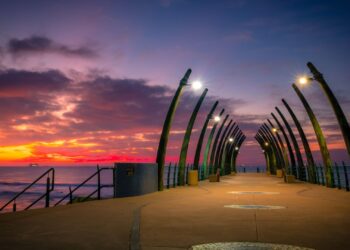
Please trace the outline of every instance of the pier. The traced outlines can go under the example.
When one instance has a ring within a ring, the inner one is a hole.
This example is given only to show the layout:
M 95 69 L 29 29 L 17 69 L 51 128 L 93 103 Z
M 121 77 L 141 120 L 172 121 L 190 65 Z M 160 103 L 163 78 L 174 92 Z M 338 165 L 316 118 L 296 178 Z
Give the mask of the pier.
M 138 249 L 148 250 L 167 249 L 190 249 L 194 246 L 207 243 L 219 244 L 223 242 L 241 242 L 283 244 L 315 249 L 350 249 L 349 233 L 350 221 L 350 205 L 349 192 L 304 182 L 286 183 L 282 179 L 262 173 L 240 173 L 234 176 L 223 176 L 220 182 L 211 183 L 206 180 L 199 183 L 197 187 L 183 186 L 141 196 L 86 202 L 61 206 L 10 213 L 0 214 L 0 241 L 1 249 Z M 207 249 L 203 246 L 193 249 Z

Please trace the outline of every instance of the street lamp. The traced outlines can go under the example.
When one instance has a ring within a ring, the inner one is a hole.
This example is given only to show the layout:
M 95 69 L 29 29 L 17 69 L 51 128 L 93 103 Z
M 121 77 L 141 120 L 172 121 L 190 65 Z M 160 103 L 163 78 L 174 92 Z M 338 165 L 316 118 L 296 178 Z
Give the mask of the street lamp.
M 202 85 L 199 81 L 196 81 L 191 84 L 188 84 L 188 80 L 191 74 L 192 70 L 188 69 L 185 74 L 181 80 L 170 105 L 164 122 L 162 131 L 157 152 L 157 156 L 156 160 L 158 167 L 158 190 L 161 191 L 163 190 L 163 179 L 165 159 L 167 145 L 170 131 L 173 118 L 179 102 L 179 100 L 182 94 L 183 88 L 186 86 L 191 86 L 195 89 L 199 89 Z
M 197 81 L 194 81 L 190 84 L 193 90 L 198 90 L 202 88 L 202 84 L 199 80 L 195 80 Z
M 218 123 L 221 119 L 220 116 L 215 116 L 214 118 L 214 122 Z
M 279 132 L 278 131 L 277 128 L 273 127 L 275 128 L 272 128 L 272 132 L 275 133 Z
M 309 80 L 314 80 L 318 82 L 332 107 L 335 114 L 337 118 L 339 126 L 340 126 L 347 149 L 349 156 L 350 154 L 350 127 L 346 117 L 344 113 L 335 96 L 325 80 L 323 76 L 314 65 L 310 62 L 308 62 L 307 65 L 313 76 L 313 78 L 309 78 Z
M 239 149 L 238 145 L 237 147 L 236 145 L 235 150 L 238 151 Z
M 264 144 L 266 147 L 270 145 L 268 144 L 270 143 L 266 142 Z
M 302 76 L 298 78 L 297 81 L 299 84 L 304 85 L 308 84 L 309 83 L 314 80 L 314 79 L 308 76 Z
M 234 141 L 233 138 L 229 138 L 229 142 L 232 143 Z

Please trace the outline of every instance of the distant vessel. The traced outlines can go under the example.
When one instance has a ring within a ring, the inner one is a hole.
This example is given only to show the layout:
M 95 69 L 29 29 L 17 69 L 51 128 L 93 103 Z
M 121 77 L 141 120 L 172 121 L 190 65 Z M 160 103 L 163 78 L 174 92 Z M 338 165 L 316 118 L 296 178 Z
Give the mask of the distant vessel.
M 38 167 L 40 165 L 36 163 L 31 163 L 30 162 L 29 167 Z

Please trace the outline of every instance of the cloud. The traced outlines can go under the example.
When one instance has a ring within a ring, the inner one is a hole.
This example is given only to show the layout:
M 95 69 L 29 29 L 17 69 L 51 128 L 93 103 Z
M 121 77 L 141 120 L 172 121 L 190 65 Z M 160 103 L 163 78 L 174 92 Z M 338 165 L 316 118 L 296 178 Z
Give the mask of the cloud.
M 33 94 L 33 93 L 38 94 L 44 92 L 54 92 L 66 89 L 71 80 L 59 71 L 55 70 L 50 70 L 43 72 L 33 72 L 22 70 L 6 70 L 0 71 L 0 97 L 10 97 L 27 96 Z
M 97 57 L 97 53 L 90 48 L 83 46 L 75 48 L 70 47 L 56 42 L 46 37 L 42 36 L 32 36 L 28 38 L 20 39 L 14 38 L 9 40 L 7 46 L 8 52 L 14 56 L 21 56 L 29 54 L 33 54 L 50 53 L 57 54 L 69 57 L 92 58 Z

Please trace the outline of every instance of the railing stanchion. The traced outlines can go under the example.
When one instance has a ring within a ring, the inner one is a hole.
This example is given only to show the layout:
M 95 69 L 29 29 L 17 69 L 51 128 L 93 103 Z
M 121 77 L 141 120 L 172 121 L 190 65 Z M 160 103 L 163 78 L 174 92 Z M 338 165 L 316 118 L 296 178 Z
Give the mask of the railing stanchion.
M 112 170 L 113 180 L 113 198 L 116 198 L 117 196 L 117 185 L 116 181 L 117 175 L 117 168 L 114 166 Z
M 167 189 L 171 188 L 170 187 L 170 178 L 171 166 L 171 162 L 170 162 L 168 167 L 167 178 Z
M 187 165 L 186 171 L 186 175 L 185 179 L 186 177 L 185 182 L 187 186 L 188 183 L 188 178 L 189 180 L 188 176 L 189 168 Z
M 177 163 L 175 163 L 173 177 L 173 188 L 177 187 L 176 186 L 176 177 Z
M 322 165 L 320 165 L 320 169 L 321 177 L 322 186 L 325 186 L 325 182 L 324 177 L 323 169 Z
M 49 207 L 50 199 L 50 179 L 51 178 L 47 177 L 46 188 L 46 192 L 45 203 L 45 207 L 47 208 Z
M 341 181 L 339 171 L 339 167 L 335 161 L 334 166 L 334 167 L 336 171 L 337 180 L 338 184 L 338 189 L 341 189 Z
M 349 182 L 347 172 L 346 166 L 344 160 L 343 162 L 343 168 L 345 179 L 345 183 L 346 191 L 349 191 L 350 190 L 349 187 Z
M 97 167 L 97 199 L 100 200 L 101 198 L 101 182 L 100 169 L 98 164 Z
M 71 186 L 69 186 L 69 204 L 72 204 L 73 202 L 73 194 L 72 193 Z

